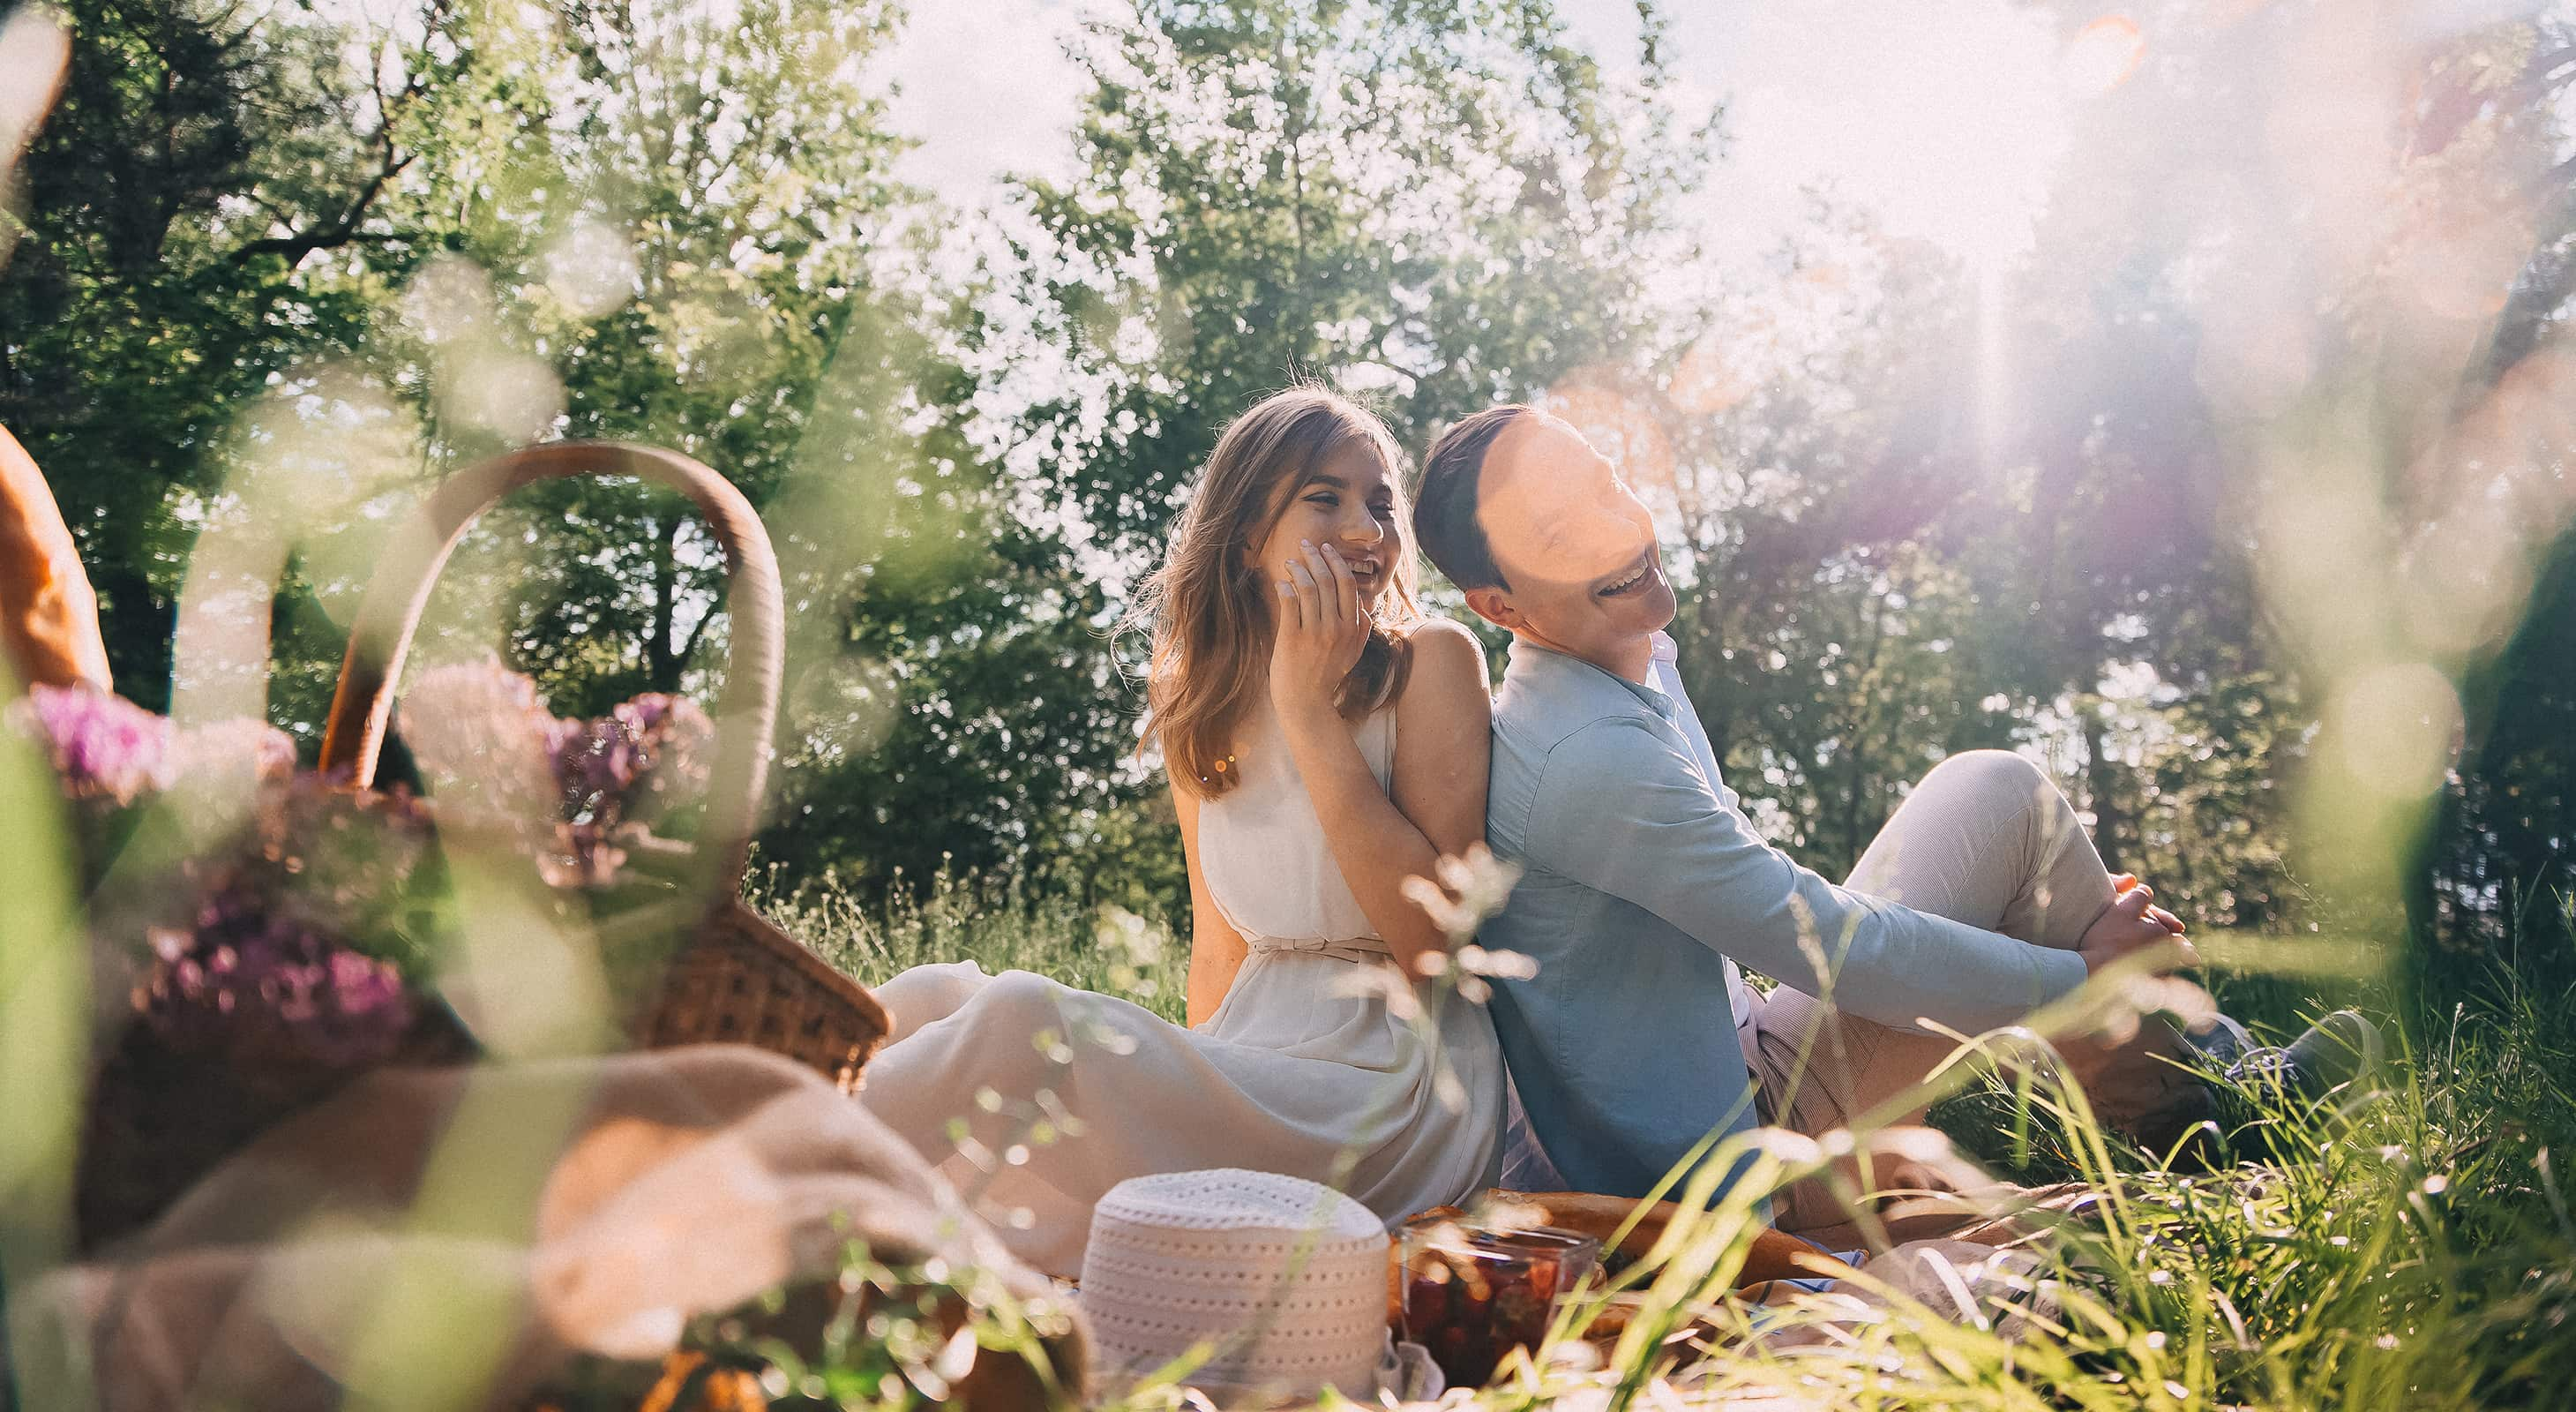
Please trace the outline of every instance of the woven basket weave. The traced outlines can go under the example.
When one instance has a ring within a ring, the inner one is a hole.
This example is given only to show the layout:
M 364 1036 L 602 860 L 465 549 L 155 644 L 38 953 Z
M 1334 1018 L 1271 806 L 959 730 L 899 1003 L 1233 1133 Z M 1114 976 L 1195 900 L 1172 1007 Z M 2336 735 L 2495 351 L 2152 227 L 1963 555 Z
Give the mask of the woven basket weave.
M 474 466 L 444 481 L 396 534 L 357 614 L 319 758 L 324 771 L 345 770 L 356 787 L 372 786 L 405 655 L 440 570 L 472 521 L 510 492 L 544 481 L 591 476 L 632 476 L 677 490 L 691 500 L 726 554 L 732 643 L 703 826 L 694 848 L 659 847 L 653 870 L 679 884 L 682 914 L 670 919 L 683 938 L 645 995 L 622 997 L 627 1033 L 640 1048 L 714 1042 L 748 1044 L 793 1058 L 855 1090 L 863 1064 L 889 1031 L 889 1019 L 875 997 L 740 901 L 740 885 L 760 811 L 779 695 L 785 627 L 775 554 L 756 512 L 731 484 L 694 459 L 655 447 L 604 443 L 557 443 L 523 449 Z

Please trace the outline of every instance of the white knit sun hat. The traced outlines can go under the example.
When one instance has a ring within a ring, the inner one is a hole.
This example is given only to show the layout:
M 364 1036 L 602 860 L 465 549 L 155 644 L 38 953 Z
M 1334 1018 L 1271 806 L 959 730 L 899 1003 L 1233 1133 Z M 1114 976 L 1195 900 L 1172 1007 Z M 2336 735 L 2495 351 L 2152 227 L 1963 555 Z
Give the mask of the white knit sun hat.
M 1388 1379 L 1387 1291 L 1389 1238 L 1380 1219 L 1353 1198 L 1312 1181 L 1236 1168 L 1137 1177 L 1118 1184 L 1096 1206 L 1082 1269 L 1079 1302 L 1093 1335 L 1094 1357 L 1104 1383 L 1123 1387 L 1205 1342 L 1216 1352 L 1185 1381 L 1225 1402 L 1267 1396 L 1309 1402 L 1328 1385 L 1355 1399 L 1371 1400 Z

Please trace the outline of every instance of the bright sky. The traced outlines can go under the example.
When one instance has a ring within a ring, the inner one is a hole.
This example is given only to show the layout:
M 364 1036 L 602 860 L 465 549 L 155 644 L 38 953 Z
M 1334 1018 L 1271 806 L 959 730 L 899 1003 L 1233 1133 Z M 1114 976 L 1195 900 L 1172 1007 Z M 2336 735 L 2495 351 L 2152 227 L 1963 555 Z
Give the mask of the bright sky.
M 1721 250 L 1749 254 L 1767 247 L 1796 220 L 1801 189 L 1824 184 L 1875 208 L 1892 232 L 1929 237 L 1963 256 L 2014 254 L 2063 144 L 2064 59 L 2045 15 L 2003 0 L 1804 0 L 1796 5 L 1713 0 L 1670 6 L 1673 67 L 1688 105 L 1729 104 L 1730 163 L 1698 217 Z M 902 89 L 895 121 L 924 145 L 910 157 L 906 173 L 968 209 L 981 207 L 1005 171 L 1067 176 L 1072 158 L 1069 132 L 1083 84 L 1062 46 L 1097 0 L 956 0 L 916 7 L 890 69 Z M 1562 10 L 1579 40 L 1615 72 L 1636 65 L 1637 26 L 1633 0 L 1563 0 Z

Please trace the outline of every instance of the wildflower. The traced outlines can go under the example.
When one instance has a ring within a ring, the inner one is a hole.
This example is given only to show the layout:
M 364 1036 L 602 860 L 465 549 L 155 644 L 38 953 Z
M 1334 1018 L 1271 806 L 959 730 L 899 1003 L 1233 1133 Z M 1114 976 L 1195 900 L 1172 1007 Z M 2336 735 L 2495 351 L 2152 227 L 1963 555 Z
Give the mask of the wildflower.
M 1105 950 L 1121 955 L 1137 967 L 1151 966 L 1162 959 L 1167 940 L 1163 930 L 1139 915 L 1114 904 L 1106 904 L 1101 909 L 1095 932 L 1095 943 Z
M 171 762 L 172 726 L 166 719 L 114 695 L 89 686 L 57 687 L 37 684 L 10 711 L 11 724 L 29 739 L 44 747 L 67 795 L 81 799 L 105 799 L 121 805 L 166 786 Z
M 424 673 L 399 710 L 400 730 L 432 791 L 452 802 L 514 820 L 551 822 L 556 815 L 549 797 L 556 776 L 552 745 L 561 727 L 539 702 L 533 681 L 502 666 L 496 658 L 443 666 Z
M 1461 855 L 1443 855 L 1435 864 L 1432 877 L 1417 876 L 1405 879 L 1401 886 L 1402 896 L 1424 909 L 1441 931 L 1456 943 L 1471 937 L 1484 920 L 1502 910 L 1519 878 L 1519 869 L 1498 859 L 1480 842 Z
M 394 966 L 359 953 L 287 918 L 271 917 L 261 898 L 227 889 L 204 898 L 190 930 L 157 930 L 151 938 L 158 965 L 138 988 L 134 1001 L 146 1024 L 175 1049 L 226 1062 L 255 1084 L 264 1078 L 291 1083 L 317 1070 L 344 1070 L 382 1063 L 396 1051 L 415 1019 L 413 996 Z
M 1829 1156 L 1846 1154 L 1850 1149 L 1849 1133 L 1835 1129 L 1841 1140 L 1831 1154 L 1814 1138 L 1783 1128 L 1765 1127 L 1752 1130 L 1751 1145 L 1755 1150 L 1769 1154 L 1785 1168 L 1799 1170 L 1822 1166 Z
M 1422 908 L 1457 950 L 1453 956 L 1431 953 L 1415 958 L 1415 971 L 1425 979 L 1449 973 L 1456 961 L 1456 993 L 1471 1003 L 1482 1004 L 1490 998 L 1489 976 L 1517 978 L 1535 974 L 1535 963 L 1515 952 L 1485 952 L 1470 941 L 1484 920 L 1502 909 L 1518 879 L 1519 870 L 1496 859 L 1480 842 L 1461 855 L 1444 855 L 1435 862 L 1432 877 L 1415 876 L 1404 879 L 1399 889 L 1405 898 Z
M 627 828 L 657 819 L 704 788 L 711 764 L 714 726 L 701 707 L 686 698 L 657 693 L 640 696 L 595 719 L 554 718 L 540 703 L 533 681 L 489 659 L 426 672 L 403 707 L 402 730 L 434 791 L 519 832 L 510 848 L 533 856 L 543 881 L 557 888 L 596 886 L 615 881 L 629 857 Z
M 1332 982 L 1331 993 L 1337 997 L 1382 1000 L 1391 1016 L 1406 1023 L 1413 1023 L 1422 1019 L 1424 1013 L 1420 1001 L 1401 973 L 1392 967 L 1376 966 L 1344 967 L 1346 973 Z
M 1132 996 L 1149 997 L 1159 991 L 1159 983 L 1146 973 L 1163 959 L 1169 939 L 1164 931 L 1140 916 L 1114 904 L 1104 904 L 1094 929 L 1094 943 L 1099 953 L 1108 958 L 1107 977 L 1113 989 Z
M 715 728 L 702 709 L 686 698 L 653 692 L 613 708 L 611 715 L 586 721 L 568 720 L 549 722 L 548 756 L 561 799 L 562 818 L 604 826 L 661 812 L 705 785 Z
M 1539 968 L 1535 959 L 1523 953 L 1509 950 L 1490 950 L 1470 944 L 1459 949 L 1457 960 L 1459 968 L 1471 974 L 1497 979 L 1530 979 L 1536 976 Z
M 1433 1087 L 1435 1099 L 1444 1111 L 1461 1114 L 1466 1111 L 1468 1099 L 1464 1085 L 1452 1066 L 1444 1062 L 1435 1062 Z
M 434 845 L 434 826 L 424 801 L 407 791 L 351 792 L 313 774 L 302 774 L 260 791 L 246 837 L 229 853 L 219 852 L 193 866 L 203 886 L 249 895 L 280 918 L 338 941 L 376 952 L 398 940 L 411 926 L 407 913 L 421 903 L 413 886 Z

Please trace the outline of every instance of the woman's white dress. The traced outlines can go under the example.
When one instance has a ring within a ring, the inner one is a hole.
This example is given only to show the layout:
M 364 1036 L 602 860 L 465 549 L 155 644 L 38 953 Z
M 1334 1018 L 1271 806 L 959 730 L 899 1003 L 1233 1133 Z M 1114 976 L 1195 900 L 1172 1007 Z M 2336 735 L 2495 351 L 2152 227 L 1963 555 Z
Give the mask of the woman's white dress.
M 1237 750 L 1242 783 L 1200 807 L 1198 855 L 1210 897 L 1250 950 L 1220 1009 L 1197 1031 L 1172 1024 L 1137 1006 L 1016 970 L 988 976 L 970 961 L 913 968 L 876 991 L 894 1018 L 893 1041 L 869 1063 L 860 1097 L 990 1215 L 1014 1254 L 1050 1274 L 1076 1276 L 1094 1204 L 1117 1182 L 1140 1174 L 1240 1166 L 1322 1180 L 1347 1191 L 1389 1222 L 1463 1197 L 1496 1179 L 1504 1083 L 1499 1047 L 1485 1011 L 1454 997 L 1426 1010 L 1436 1038 L 1392 1012 L 1386 982 L 1397 981 L 1389 955 L 1342 877 L 1275 719 L 1264 709 Z M 1382 786 L 1391 780 L 1395 724 L 1389 708 L 1354 727 L 1357 744 Z M 1050 1144 L 1030 1141 L 1040 1115 L 1058 1134 Z

